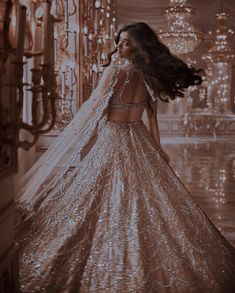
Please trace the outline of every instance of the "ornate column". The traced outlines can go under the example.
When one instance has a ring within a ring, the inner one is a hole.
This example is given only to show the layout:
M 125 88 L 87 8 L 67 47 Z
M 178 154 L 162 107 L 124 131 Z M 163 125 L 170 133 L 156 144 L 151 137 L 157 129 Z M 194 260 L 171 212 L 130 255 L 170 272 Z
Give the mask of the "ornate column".
M 71 120 L 84 101 L 88 98 L 91 92 L 96 86 L 103 70 L 102 64 L 106 62 L 108 53 L 113 49 L 116 26 L 116 1 L 106 0 L 82 0 L 78 1 L 62 0 L 51 0 L 51 13 L 54 19 L 54 63 L 57 86 L 56 91 L 58 95 L 58 99 L 56 100 L 57 118 L 53 131 L 40 137 L 37 149 L 39 153 L 45 150 L 47 147 L 60 132 Z
M 204 92 L 198 93 L 205 97 L 207 103 L 205 107 L 199 111 L 190 111 L 185 117 L 185 133 L 189 134 L 194 132 L 199 133 L 204 133 L 216 135 L 221 133 L 224 135 L 229 134 L 234 132 L 235 124 L 235 115 L 232 111 L 234 104 L 234 99 L 231 94 L 232 64 L 235 59 L 235 52 L 231 47 L 230 41 L 233 34 L 233 31 L 227 27 L 227 23 L 228 13 L 222 12 L 217 14 L 216 13 L 217 27 L 214 33 L 210 32 L 210 35 L 213 42 L 213 45 L 206 54 L 202 58 L 207 62 L 206 77 L 203 86 Z
M 107 55 L 114 47 L 114 40 L 116 29 L 116 1 L 106 0 L 99 0 L 93 1 L 87 0 L 80 1 L 80 10 L 79 20 L 80 32 L 80 49 L 81 49 L 79 58 L 80 62 L 80 82 L 81 86 L 80 91 L 79 106 L 88 98 L 91 92 L 96 86 L 103 70 L 102 66 L 107 60 Z

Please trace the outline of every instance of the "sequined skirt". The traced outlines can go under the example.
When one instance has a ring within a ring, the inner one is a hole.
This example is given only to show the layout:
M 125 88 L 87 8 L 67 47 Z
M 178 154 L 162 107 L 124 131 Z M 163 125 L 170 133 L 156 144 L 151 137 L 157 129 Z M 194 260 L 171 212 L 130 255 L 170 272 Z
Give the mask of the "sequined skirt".
M 155 147 L 154 142 L 143 122 L 119 122 L 103 120 L 100 125 L 98 137 L 90 151 L 75 169 L 48 194 L 22 235 L 20 240 L 20 280 L 22 292 L 39 292 L 124 293 L 134 292 L 149 293 L 167 293 L 235 292 L 235 251 L 206 216 L 169 165 L 164 161 Z

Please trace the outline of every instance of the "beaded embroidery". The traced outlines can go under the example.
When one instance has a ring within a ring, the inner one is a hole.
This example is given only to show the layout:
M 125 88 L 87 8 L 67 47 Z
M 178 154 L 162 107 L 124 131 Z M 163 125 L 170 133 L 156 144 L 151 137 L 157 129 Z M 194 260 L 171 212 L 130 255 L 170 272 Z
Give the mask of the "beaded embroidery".
M 138 103 L 129 103 L 124 101 L 123 99 L 123 95 L 125 88 L 126 90 L 126 85 L 130 82 L 129 77 L 129 73 L 130 73 L 129 69 L 128 69 L 125 75 L 125 79 L 117 95 L 116 96 L 111 98 L 110 103 L 110 107 L 113 108 L 132 109 L 145 109 L 147 106 L 147 101 L 142 102 Z M 120 69 L 118 72 L 119 75 L 120 71 Z

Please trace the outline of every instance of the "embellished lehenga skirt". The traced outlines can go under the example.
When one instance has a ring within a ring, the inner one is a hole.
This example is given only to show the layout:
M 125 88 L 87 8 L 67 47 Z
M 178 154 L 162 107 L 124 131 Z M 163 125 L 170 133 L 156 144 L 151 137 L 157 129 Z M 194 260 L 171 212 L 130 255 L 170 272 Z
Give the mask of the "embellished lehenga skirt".
M 220 292 L 235 292 L 235 254 L 233 249 L 204 213 L 166 161 L 161 157 L 147 128 L 143 122 L 118 122 L 105 120 L 91 149 L 79 164 L 60 182 L 47 195 L 32 218 L 25 225 L 19 236 L 20 252 L 20 283 L 22 292 L 45 292 L 118 293 L 141 292 L 145 293 Z

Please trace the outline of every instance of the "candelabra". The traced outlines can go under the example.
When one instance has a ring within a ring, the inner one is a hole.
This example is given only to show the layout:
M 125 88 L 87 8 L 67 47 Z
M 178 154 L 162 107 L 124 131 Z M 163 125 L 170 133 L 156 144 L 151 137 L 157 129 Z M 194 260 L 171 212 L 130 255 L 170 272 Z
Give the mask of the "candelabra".
M 187 54 L 195 50 L 200 44 L 203 38 L 203 34 L 194 28 L 188 21 L 193 11 L 192 8 L 187 5 L 187 0 L 170 0 L 170 6 L 165 9 L 165 15 L 167 19 L 167 27 L 159 31 L 158 34 L 160 38 L 170 49 L 173 54 Z
M 105 0 L 82 0 L 78 2 L 66 0 L 37 1 L 27 1 L 27 7 L 20 6 L 17 0 L 7 0 L 2 4 L 0 14 L 1 34 L 0 47 L 1 51 L 0 92 L 0 104 L 1 108 L 0 115 L 1 120 L 0 129 L 0 139 L 4 142 L 0 146 L 1 156 L 6 162 L 12 152 L 10 145 L 27 149 L 35 145 L 40 135 L 55 129 L 61 131 L 71 120 L 73 115 L 89 95 L 92 89 L 96 86 L 103 69 L 101 65 L 106 62 L 108 52 L 112 50 L 116 26 L 116 10 L 115 1 Z M 2 75 L 5 70 L 10 72 L 6 75 Z M 5 149 L 5 143 L 10 147 Z M 13 112 L 10 116 L 8 111 Z
M 32 3 L 27 7 L 18 5 L 17 1 L 13 1 L 7 0 L 5 4 L 9 14 L 8 18 L 3 12 L 3 28 L 8 30 L 3 31 L 4 39 L 2 40 L 4 45 L 1 50 L 4 57 L 1 61 L 2 69 L 8 57 L 14 62 L 8 62 L 6 71 L 14 71 L 13 77 L 7 84 L 9 90 L 7 92 L 3 82 L 4 80 L 1 76 L 1 93 L 10 94 L 14 105 L 7 105 L 8 111 L 14 111 L 8 121 L 1 124 L 1 129 L 4 133 L 2 139 L 5 144 L 21 147 L 27 150 L 35 144 L 39 137 L 39 135 L 50 131 L 54 126 L 56 114 L 55 100 L 57 99 L 55 79 L 52 60 L 53 50 L 51 46 L 53 26 L 53 21 L 50 12 L 50 2 L 46 1 L 42 3 L 42 7 L 41 21 L 37 22 L 36 15 L 35 16 L 37 3 Z M 31 92 L 31 112 L 32 120 L 27 122 L 22 116 L 25 96 L 28 90 Z M 28 79 L 26 84 L 23 79 L 24 69 L 24 64 L 27 63 L 29 58 L 33 58 L 33 62 L 31 77 L 31 83 Z M 32 141 L 24 140 L 20 140 L 20 134 L 21 130 L 29 132 L 32 137 Z M 6 128 L 14 134 L 14 139 L 6 133 Z M 26 13 L 27 8 L 31 14 L 30 23 Z M 6 102 L 3 96 L 1 96 L 1 108 Z M 43 49 L 41 45 L 42 30 L 43 28 Z M 43 64 L 40 63 L 43 55 Z M 24 55 L 26 58 L 24 63 L 23 61 Z M 13 57 L 9 55 L 14 53 Z M 28 44 L 27 48 L 24 44 Z M 43 82 L 41 85 L 41 78 Z

